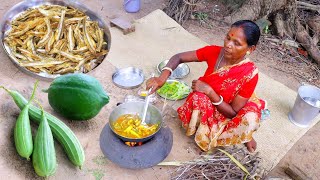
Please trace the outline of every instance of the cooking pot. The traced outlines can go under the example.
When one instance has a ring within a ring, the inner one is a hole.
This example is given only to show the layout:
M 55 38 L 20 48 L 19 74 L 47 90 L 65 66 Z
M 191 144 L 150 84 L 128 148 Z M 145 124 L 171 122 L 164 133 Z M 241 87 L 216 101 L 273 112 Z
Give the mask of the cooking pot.
M 131 102 L 126 102 L 119 105 L 112 111 L 109 117 L 109 125 L 114 134 L 121 139 L 126 142 L 144 142 L 149 140 L 155 136 L 158 132 L 162 126 L 163 119 L 160 111 L 154 106 L 150 104 L 149 104 L 146 116 L 145 123 L 148 124 L 159 124 L 155 132 L 152 134 L 146 137 L 142 138 L 131 138 L 125 137 L 116 133 L 113 126 L 114 122 L 122 115 L 127 114 L 137 114 L 141 117 L 143 113 L 144 106 L 144 102 L 142 101 L 129 101 Z

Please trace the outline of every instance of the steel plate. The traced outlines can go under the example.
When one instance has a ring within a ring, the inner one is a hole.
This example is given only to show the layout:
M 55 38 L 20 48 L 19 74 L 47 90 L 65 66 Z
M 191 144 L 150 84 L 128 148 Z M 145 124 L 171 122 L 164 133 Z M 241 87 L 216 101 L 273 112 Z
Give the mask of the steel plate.
M 143 83 L 144 79 L 143 71 L 140 69 L 132 67 L 126 67 L 128 68 L 119 69 L 112 75 L 112 79 L 115 85 L 121 88 L 127 89 L 131 89 L 139 87 L 142 83 Z
M 101 27 L 104 31 L 104 38 L 107 43 L 107 50 L 109 51 L 110 50 L 111 40 L 111 36 L 109 28 L 101 18 L 92 11 L 90 10 L 84 5 L 76 1 L 69 1 L 49 0 L 45 1 L 23 1 L 17 4 L 7 11 L 3 17 L 0 24 L 1 28 L 1 32 L 0 34 L 1 40 L 1 44 L 7 54 L 14 64 L 22 71 L 34 77 L 36 77 L 45 80 L 51 80 L 61 75 L 58 75 L 60 74 L 54 75 L 46 73 L 36 73 L 32 72 L 25 68 L 19 65 L 18 61 L 14 56 L 12 53 L 10 48 L 4 43 L 4 39 L 6 36 L 6 32 L 11 29 L 10 25 L 11 21 L 20 16 L 23 12 L 29 8 L 35 8 L 42 5 L 55 5 L 68 6 L 76 8 L 83 12 L 90 17 L 91 20 L 96 21 L 98 22 L 100 29 Z

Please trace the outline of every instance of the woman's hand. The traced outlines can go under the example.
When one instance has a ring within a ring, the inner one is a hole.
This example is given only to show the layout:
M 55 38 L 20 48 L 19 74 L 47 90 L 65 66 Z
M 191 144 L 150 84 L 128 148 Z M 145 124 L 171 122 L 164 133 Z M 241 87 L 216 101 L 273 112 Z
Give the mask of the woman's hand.
M 161 88 L 166 81 L 167 80 L 165 80 L 160 77 L 153 77 L 149 79 L 148 79 L 146 83 L 146 88 L 148 91 L 151 87 L 152 89 L 150 93 L 151 94 L 153 93 L 160 88 Z
M 192 83 L 192 87 L 191 87 L 193 91 L 196 91 L 201 92 L 207 95 L 208 97 L 211 92 L 212 94 L 212 91 L 214 91 L 208 84 L 199 80 L 193 80 Z

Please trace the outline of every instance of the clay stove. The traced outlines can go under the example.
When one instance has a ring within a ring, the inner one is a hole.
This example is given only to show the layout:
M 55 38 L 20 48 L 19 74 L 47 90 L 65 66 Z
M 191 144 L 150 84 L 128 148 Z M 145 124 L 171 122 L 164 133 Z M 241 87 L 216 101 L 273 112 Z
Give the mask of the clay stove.
M 173 143 L 173 137 L 172 133 L 168 127 L 162 127 L 156 135 L 151 139 L 145 142 L 139 146 L 129 146 L 125 144 L 125 142 L 118 138 L 112 131 L 108 123 L 107 123 L 103 129 L 100 135 L 100 147 L 103 153 L 107 158 L 121 167 L 125 168 L 134 169 L 140 169 L 149 168 L 156 165 L 165 159 L 171 151 Z

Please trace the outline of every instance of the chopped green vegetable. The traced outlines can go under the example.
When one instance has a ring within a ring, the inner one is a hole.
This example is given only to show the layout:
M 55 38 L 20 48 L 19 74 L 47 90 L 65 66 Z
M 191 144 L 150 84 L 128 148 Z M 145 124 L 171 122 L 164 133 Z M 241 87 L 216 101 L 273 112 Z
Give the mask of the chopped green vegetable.
M 172 82 L 167 82 L 158 90 L 157 91 L 158 94 L 163 97 L 172 100 L 177 100 L 185 98 L 190 92 L 190 87 L 185 84 L 178 81 L 174 81 Z

